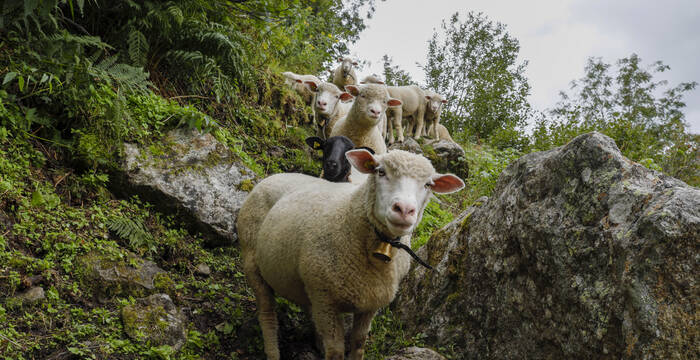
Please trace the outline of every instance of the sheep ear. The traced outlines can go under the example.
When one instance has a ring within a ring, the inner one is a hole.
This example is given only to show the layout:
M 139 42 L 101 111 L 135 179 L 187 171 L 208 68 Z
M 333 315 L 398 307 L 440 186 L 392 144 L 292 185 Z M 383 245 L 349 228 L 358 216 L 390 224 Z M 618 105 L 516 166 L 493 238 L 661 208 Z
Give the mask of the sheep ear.
M 356 62 L 355 60 L 352 64 L 355 66 L 359 65 L 358 64 L 357 60 Z
M 393 107 L 401 106 L 402 104 L 401 100 L 390 98 L 387 102 L 388 106 Z
M 338 57 L 338 61 L 341 62 L 343 61 L 343 58 L 342 57 Z
M 344 102 L 350 101 L 350 100 L 354 99 L 354 96 L 347 92 L 342 92 L 340 95 L 340 100 Z
M 447 100 L 442 100 L 441 102 L 444 104 L 448 103 L 447 102 Z
M 374 155 L 375 153 L 375 152 L 372 148 L 364 146 L 355 148 L 356 149 L 363 149 L 369 151 L 370 153 Z
M 428 100 L 431 100 L 431 96 L 427 95 L 424 97 Z
M 346 91 L 350 94 L 355 97 L 359 96 L 360 92 L 360 90 L 358 86 L 352 85 L 346 85 L 345 88 Z
M 321 150 L 325 144 L 325 141 L 319 137 L 309 137 L 305 139 L 305 142 L 311 147 L 315 150 Z
M 465 187 L 464 181 L 458 177 L 454 175 L 450 174 L 437 174 L 432 177 L 432 185 L 430 186 L 433 192 L 444 194 L 452 193 L 460 190 Z
M 362 149 L 356 149 L 354 150 L 350 150 L 345 153 L 345 155 L 348 160 L 356 169 L 362 173 L 367 174 L 372 174 L 375 170 L 378 165 L 378 163 L 372 154 L 368 150 Z
M 318 88 L 319 84 L 312 80 L 308 80 L 304 82 L 304 86 L 313 92 L 318 92 Z

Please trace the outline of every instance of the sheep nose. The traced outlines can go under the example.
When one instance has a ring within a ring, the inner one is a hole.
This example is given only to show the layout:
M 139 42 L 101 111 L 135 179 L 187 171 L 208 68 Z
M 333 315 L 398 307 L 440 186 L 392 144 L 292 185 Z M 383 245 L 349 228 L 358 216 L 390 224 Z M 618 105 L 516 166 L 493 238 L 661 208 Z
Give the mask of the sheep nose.
M 336 161 L 332 161 L 332 160 L 328 162 L 329 169 L 336 169 L 338 165 Z
M 415 215 L 416 211 L 416 207 L 412 205 L 402 202 L 397 202 L 392 206 L 392 210 L 397 213 L 403 218 L 407 218 L 407 217 Z
M 371 108 L 369 109 L 371 110 L 369 110 L 371 114 L 378 116 L 379 115 L 381 111 Z
M 327 104 L 327 102 L 318 101 L 317 104 L 318 102 L 319 107 L 325 107 Z

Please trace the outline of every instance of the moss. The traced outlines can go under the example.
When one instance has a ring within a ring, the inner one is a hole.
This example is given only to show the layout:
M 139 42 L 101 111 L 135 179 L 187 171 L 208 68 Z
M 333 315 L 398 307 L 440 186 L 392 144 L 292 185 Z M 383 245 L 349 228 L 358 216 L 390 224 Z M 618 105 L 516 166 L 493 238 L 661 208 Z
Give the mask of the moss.
M 242 181 L 235 187 L 239 190 L 249 192 L 253 190 L 254 185 L 251 179 L 246 179 Z
M 153 281 L 155 289 L 160 292 L 172 295 L 175 293 L 175 283 L 170 276 L 166 273 L 160 273 L 155 275 Z

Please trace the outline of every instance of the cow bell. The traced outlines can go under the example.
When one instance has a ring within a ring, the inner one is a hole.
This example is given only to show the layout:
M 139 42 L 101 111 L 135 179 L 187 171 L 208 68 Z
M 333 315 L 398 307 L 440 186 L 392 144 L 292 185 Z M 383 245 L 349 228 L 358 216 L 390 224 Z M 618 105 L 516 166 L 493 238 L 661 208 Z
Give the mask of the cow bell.
M 391 248 L 392 248 L 391 244 L 390 244 L 386 242 L 381 242 L 379 246 L 377 247 L 373 253 L 374 257 L 387 263 L 391 261 Z

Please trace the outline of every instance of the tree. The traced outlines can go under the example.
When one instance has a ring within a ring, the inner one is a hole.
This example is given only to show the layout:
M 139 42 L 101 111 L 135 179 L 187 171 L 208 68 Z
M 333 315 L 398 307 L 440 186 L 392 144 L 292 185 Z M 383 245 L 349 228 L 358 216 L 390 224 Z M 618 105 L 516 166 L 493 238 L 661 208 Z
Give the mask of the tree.
M 470 12 L 465 21 L 461 21 L 458 13 L 453 14 L 448 22 L 443 20 L 440 31 L 435 31 L 428 47 L 427 61 L 423 67 L 428 87 L 445 96 L 448 102 L 442 114 L 441 121 L 454 133 L 483 139 L 495 136 L 502 140 L 521 137 L 515 129 L 524 125 L 531 112 L 530 104 L 527 100 L 530 88 L 524 73 L 527 62 L 517 62 L 519 42 L 508 34 L 504 25 L 490 20 L 483 14 Z M 508 141 L 499 141 L 499 147 L 509 147 Z M 508 136 L 496 135 L 503 131 L 509 132 Z
M 658 80 L 658 76 L 669 70 L 669 66 L 657 61 L 645 67 L 637 54 L 616 61 L 615 67 L 599 58 L 589 58 L 585 68 L 585 74 L 581 79 L 572 81 L 569 92 L 560 92 L 560 100 L 554 108 L 537 120 L 533 136 L 534 147 L 542 150 L 563 144 L 579 134 L 591 131 L 600 131 L 612 137 L 624 155 L 631 159 L 685 180 L 692 184 L 698 184 L 699 158 L 698 137 L 688 134 L 685 120 L 683 96 L 697 87 L 697 82 L 684 82 L 670 88 L 666 80 Z
M 386 85 L 393 86 L 404 86 L 414 84 L 414 82 L 407 71 L 401 69 L 396 65 L 393 64 L 393 59 L 386 54 L 382 57 L 384 72 L 384 76 Z

